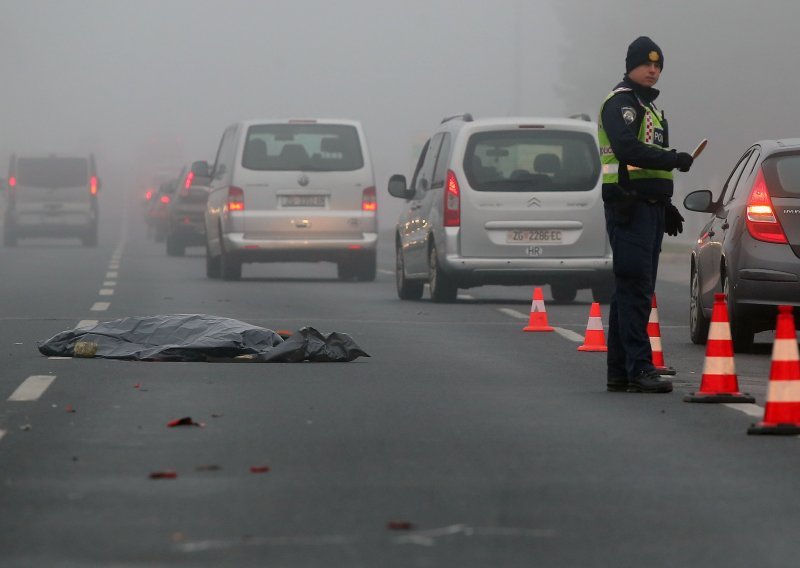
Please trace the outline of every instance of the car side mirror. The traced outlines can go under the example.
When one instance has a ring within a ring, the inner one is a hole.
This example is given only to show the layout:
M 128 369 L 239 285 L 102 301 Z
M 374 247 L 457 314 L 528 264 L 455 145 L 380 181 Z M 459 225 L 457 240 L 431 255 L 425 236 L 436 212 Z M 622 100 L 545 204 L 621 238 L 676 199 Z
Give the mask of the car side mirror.
M 414 196 L 414 192 L 407 187 L 407 182 L 405 176 L 400 174 L 392 175 L 388 183 L 388 190 L 389 194 L 395 197 L 407 200 Z
M 707 190 L 699 190 L 689 193 L 684 199 L 683 204 L 686 209 L 691 211 L 711 213 L 715 212 L 717 207 L 713 200 L 711 191 Z

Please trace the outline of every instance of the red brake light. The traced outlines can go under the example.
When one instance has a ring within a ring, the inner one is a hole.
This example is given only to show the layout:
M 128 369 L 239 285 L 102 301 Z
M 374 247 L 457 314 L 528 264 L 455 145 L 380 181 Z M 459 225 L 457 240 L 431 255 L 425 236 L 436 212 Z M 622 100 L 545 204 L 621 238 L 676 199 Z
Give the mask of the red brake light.
M 766 242 L 784 244 L 789 243 L 778 220 L 775 215 L 768 189 L 762 170 L 759 170 L 746 205 L 746 224 L 748 231 L 753 238 Z
M 452 170 L 448 170 L 444 195 L 444 226 L 456 227 L 460 226 L 460 188 L 456 176 Z
M 145 193 L 145 198 L 148 202 L 149 201 L 152 199 L 153 195 L 153 191 L 152 189 L 148 189 Z
M 367 212 L 377 212 L 377 202 L 376 191 L 375 187 L 368 187 L 363 190 L 362 195 L 362 211 Z
M 160 202 L 164 204 L 168 204 L 170 201 L 170 197 L 167 195 L 162 195 L 160 198 Z
M 91 176 L 90 181 L 90 191 L 91 195 L 97 195 L 98 186 L 97 183 L 97 177 L 95 176 Z
M 180 195 L 185 197 L 185 196 L 189 195 L 189 189 L 192 185 L 194 176 L 194 172 L 189 171 L 186 177 L 183 185 L 180 191 Z
M 240 211 L 244 211 L 244 193 L 242 189 L 238 187 L 234 186 L 229 186 L 228 191 L 228 195 L 227 208 L 229 212 Z
M 9 176 L 8 183 L 9 187 L 13 188 L 16 187 L 17 183 L 16 177 L 15 176 L 11 176 L 10 178 Z

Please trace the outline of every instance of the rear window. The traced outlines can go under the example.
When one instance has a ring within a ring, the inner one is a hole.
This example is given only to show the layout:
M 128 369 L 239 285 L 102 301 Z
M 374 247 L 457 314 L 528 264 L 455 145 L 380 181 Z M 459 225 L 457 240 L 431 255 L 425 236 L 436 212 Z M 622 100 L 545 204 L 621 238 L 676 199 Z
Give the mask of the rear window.
M 242 161 L 243 167 L 253 170 L 272 171 L 302 170 L 309 171 L 351 171 L 361 169 L 364 164 L 358 133 L 355 127 L 346 125 L 318 124 L 269 124 L 251 126 L 248 131 Z
M 471 135 L 465 155 L 464 167 L 470 186 L 479 191 L 589 191 L 595 187 L 600 173 L 599 153 L 594 138 L 589 133 L 525 129 L 518 130 L 482 132 Z
M 771 195 L 777 197 L 800 197 L 800 154 L 789 154 L 772 157 L 764 161 L 763 168 L 767 184 Z
M 88 170 L 87 159 L 83 158 L 18 158 L 16 165 L 16 175 L 18 183 L 23 186 L 28 186 L 49 188 L 70 187 L 83 187 L 88 186 Z

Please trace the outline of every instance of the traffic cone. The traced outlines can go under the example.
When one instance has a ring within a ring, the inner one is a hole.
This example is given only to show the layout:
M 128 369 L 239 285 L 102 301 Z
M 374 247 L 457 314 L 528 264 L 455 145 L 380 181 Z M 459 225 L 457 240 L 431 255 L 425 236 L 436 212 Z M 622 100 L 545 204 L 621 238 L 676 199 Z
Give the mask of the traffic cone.
M 606 352 L 607 348 L 599 303 L 596 302 L 591 305 L 590 313 L 583 345 L 576 348 L 580 351 L 597 352 Z
M 662 348 L 660 327 L 655 293 L 652 298 L 651 310 L 647 327 L 647 331 L 650 341 L 652 356 L 652 362 L 657 372 L 661 375 L 676 375 L 676 370 L 671 367 L 667 367 L 664 360 Z
M 542 291 L 540 287 L 534 289 L 528 325 L 522 330 L 526 332 L 536 332 L 540 331 L 547 332 L 551 332 L 555 329 L 548 325 L 547 316 Z
M 687 394 L 684 398 L 684 402 L 729 403 L 754 403 L 755 399 L 750 395 L 739 391 L 737 376 L 735 372 L 733 343 L 731 337 L 725 294 L 715 294 L 715 298 L 707 343 L 706 355 L 700 389 L 693 394 Z
M 775 340 L 773 346 L 770 379 L 765 407 L 764 420 L 748 428 L 748 434 L 767 434 L 800 435 L 800 357 L 798 357 L 798 346 L 792 307 L 781 305 L 778 310 Z

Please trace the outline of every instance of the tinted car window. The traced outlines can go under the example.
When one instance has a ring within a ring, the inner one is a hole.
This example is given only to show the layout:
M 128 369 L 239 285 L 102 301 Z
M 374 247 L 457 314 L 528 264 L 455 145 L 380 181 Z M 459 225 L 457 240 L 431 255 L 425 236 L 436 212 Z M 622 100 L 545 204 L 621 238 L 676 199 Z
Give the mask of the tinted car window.
M 470 186 L 479 191 L 589 191 L 595 187 L 600 173 L 599 156 L 595 139 L 587 133 L 534 130 L 478 132 L 471 136 L 465 154 L 464 167 Z
M 772 157 L 764 161 L 763 167 L 768 187 L 771 195 L 777 197 L 800 197 L 800 154 L 792 154 Z
M 316 124 L 267 124 L 251 126 L 248 131 L 242 161 L 243 167 L 253 170 L 285 171 L 290 170 L 325 171 L 351 171 L 360 169 L 365 165 L 356 128 L 348 125 Z
M 88 185 L 88 167 L 86 158 L 20 158 L 17 162 L 16 174 L 18 183 L 27 186 L 51 188 L 64 187 L 79 187 Z
M 450 151 L 451 143 L 451 137 L 449 133 L 445 133 L 439 152 L 431 184 L 432 188 L 444 187 L 445 178 Z
M 440 132 L 431 139 L 428 150 L 426 154 L 424 163 L 418 175 L 417 189 L 424 190 L 431 189 L 431 182 L 433 175 L 434 169 L 441 145 L 444 134 Z

